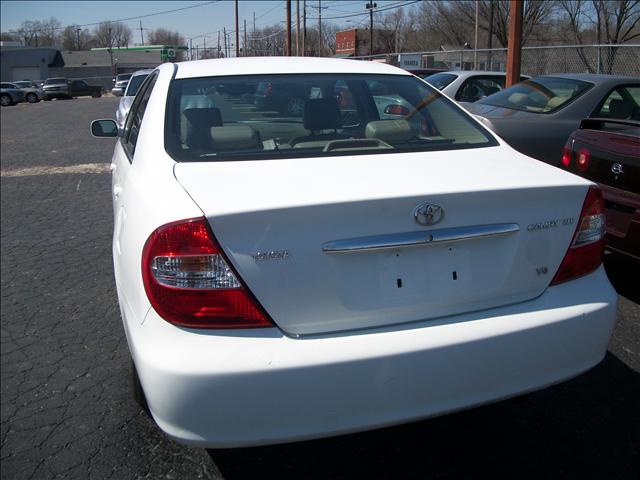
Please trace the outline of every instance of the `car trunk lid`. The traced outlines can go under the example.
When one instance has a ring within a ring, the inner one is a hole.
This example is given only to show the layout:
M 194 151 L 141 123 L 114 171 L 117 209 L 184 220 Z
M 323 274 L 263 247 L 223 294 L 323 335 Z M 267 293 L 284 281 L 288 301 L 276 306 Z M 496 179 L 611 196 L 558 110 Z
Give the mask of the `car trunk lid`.
M 177 163 L 174 175 L 203 211 L 220 245 L 252 293 L 282 330 L 294 336 L 385 326 L 463 313 L 523 301 L 540 295 L 549 284 L 570 243 L 589 182 L 523 156 L 505 146 L 467 150 L 282 160 Z M 428 219 L 427 205 L 443 208 L 441 219 L 436 208 L 431 210 L 433 225 L 424 225 Z M 354 245 L 374 247 L 350 249 Z

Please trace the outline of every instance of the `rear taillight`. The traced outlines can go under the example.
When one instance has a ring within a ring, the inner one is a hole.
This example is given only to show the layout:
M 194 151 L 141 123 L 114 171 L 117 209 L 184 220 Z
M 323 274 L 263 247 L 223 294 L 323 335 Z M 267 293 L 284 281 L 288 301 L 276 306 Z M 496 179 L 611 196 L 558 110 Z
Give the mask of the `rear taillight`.
M 556 285 L 587 274 L 595 270 L 602 262 L 604 247 L 605 221 L 605 209 L 601 191 L 596 187 L 590 187 L 586 196 L 576 230 L 573 237 L 571 245 L 550 285 Z
M 590 158 L 590 154 L 589 150 L 585 148 L 582 148 L 578 150 L 576 158 L 576 166 L 578 170 L 583 172 L 587 170 L 589 165 Z
M 562 164 L 565 168 L 570 166 L 573 153 L 572 150 L 568 147 L 564 147 L 563 150 L 562 160 Z
M 143 249 L 142 262 L 143 283 L 152 307 L 166 320 L 180 326 L 199 328 L 253 328 L 274 326 L 266 314 L 241 281 L 213 236 L 205 218 L 194 218 L 164 225 L 153 232 L 147 240 Z

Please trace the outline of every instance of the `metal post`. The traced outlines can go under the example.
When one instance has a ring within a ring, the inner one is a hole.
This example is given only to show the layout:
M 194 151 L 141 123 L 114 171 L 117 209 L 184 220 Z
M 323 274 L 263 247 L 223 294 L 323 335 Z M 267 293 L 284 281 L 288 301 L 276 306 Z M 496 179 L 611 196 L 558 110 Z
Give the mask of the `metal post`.
M 79 28 L 76 28 L 77 40 L 78 50 L 81 50 L 80 39 L 80 31 L 83 29 Z
M 244 34 L 243 47 L 243 56 L 248 56 L 247 47 L 247 38 L 246 23 L 246 19 L 243 20 L 244 25 L 244 29 L 243 34 Z
M 306 56 L 306 0 L 303 0 L 303 20 L 302 41 L 302 56 Z
M 509 87 L 519 82 L 520 77 L 521 57 L 521 41 L 523 13 L 523 2 L 520 0 L 510 0 L 510 14 L 509 19 L 508 44 L 506 78 L 506 87 Z
M 139 26 L 141 37 L 141 45 L 144 45 L 143 29 L 142 24 L 140 19 L 139 21 Z
M 227 46 L 227 40 L 226 27 L 223 27 L 224 46 L 224 53 L 226 59 L 228 57 Z
M 301 0 L 296 0 L 296 31 L 295 35 L 296 43 L 295 41 L 296 47 L 296 56 L 300 56 L 300 5 L 299 1 Z
M 286 28 L 285 51 L 285 56 L 292 56 L 291 33 L 291 0 L 286 0 Z
M 492 51 L 491 53 L 492 45 L 493 30 L 494 12 L 494 2 L 492 1 L 490 2 L 489 17 L 488 38 L 487 45 L 488 50 L 487 55 L 487 69 L 491 71 L 493 70 L 492 63 Z
M 235 0 L 235 56 L 239 58 L 239 29 L 238 10 L 238 0 Z
M 475 24 L 474 47 L 474 70 L 478 70 L 478 46 L 479 24 L 479 2 L 480 1 L 476 0 L 475 5 Z

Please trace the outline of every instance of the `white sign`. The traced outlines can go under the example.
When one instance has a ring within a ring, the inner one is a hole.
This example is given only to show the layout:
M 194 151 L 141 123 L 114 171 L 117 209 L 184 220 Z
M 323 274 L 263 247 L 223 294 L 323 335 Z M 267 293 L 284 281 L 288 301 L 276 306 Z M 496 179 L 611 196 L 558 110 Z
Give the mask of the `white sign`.
M 418 69 L 422 67 L 422 54 L 399 54 L 399 67 L 406 69 Z

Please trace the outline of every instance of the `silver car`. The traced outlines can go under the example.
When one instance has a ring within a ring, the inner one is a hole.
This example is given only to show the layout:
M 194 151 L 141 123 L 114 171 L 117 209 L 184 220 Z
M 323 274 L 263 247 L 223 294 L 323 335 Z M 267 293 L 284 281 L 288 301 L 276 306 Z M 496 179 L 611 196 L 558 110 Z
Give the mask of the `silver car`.
M 1 88 L 16 88 L 20 90 L 24 93 L 24 100 L 30 103 L 36 103 L 43 99 L 43 93 L 42 89 L 32 82 L 27 80 L 23 81 L 16 81 L 9 83 L 3 83 Z
M 3 83 L 0 86 L 0 105 L 5 106 L 10 106 L 20 102 L 24 102 L 24 92 L 11 84 Z
M 461 103 L 472 103 L 500 91 L 505 87 L 506 75 L 504 72 L 481 71 L 450 71 L 433 74 L 423 79 L 451 98 Z M 522 74 L 521 80 L 531 78 Z
M 118 96 L 122 96 L 126 89 L 129 81 L 132 75 L 130 72 L 126 74 L 118 74 L 114 80 L 114 86 L 111 91 L 113 95 Z
M 128 84 L 120 101 L 116 113 L 116 120 L 119 127 L 123 128 L 128 113 L 132 103 L 139 88 L 147 77 L 153 70 L 149 69 L 147 70 L 141 70 L 133 73 L 128 81 Z

